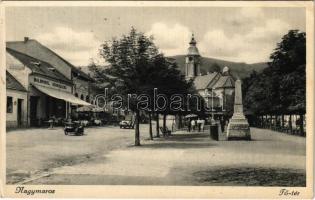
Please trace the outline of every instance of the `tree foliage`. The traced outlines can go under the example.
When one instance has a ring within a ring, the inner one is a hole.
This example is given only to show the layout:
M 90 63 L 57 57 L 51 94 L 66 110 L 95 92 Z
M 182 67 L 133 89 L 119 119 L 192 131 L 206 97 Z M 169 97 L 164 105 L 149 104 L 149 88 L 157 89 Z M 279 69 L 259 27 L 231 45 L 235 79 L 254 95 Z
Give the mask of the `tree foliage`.
M 211 72 L 220 72 L 221 70 L 221 68 L 219 64 L 215 62 L 215 64 L 214 62 L 211 66 Z
M 192 83 L 185 81 L 184 77 L 177 68 L 176 63 L 171 62 L 166 59 L 163 54 L 159 53 L 158 49 L 153 42 L 153 37 L 146 37 L 142 32 L 137 32 L 135 28 L 132 27 L 128 35 L 124 35 L 120 38 L 105 42 L 102 46 L 100 54 L 110 66 L 106 67 L 101 67 L 91 66 L 90 69 L 93 73 L 96 80 L 100 83 L 108 82 L 111 86 L 113 94 L 118 94 L 123 98 L 124 106 L 122 107 L 128 108 L 136 114 L 135 145 L 140 145 L 139 120 L 139 114 L 141 105 L 144 103 L 149 105 L 145 111 L 151 114 L 155 112 L 154 107 L 154 88 L 157 88 L 158 92 L 159 93 L 165 94 L 168 99 L 173 94 L 180 94 L 185 95 L 192 91 Z M 157 112 L 158 113 L 169 114 L 173 112 L 169 109 L 166 110 Z M 145 102 L 137 97 L 142 96 L 151 97 L 145 101 Z M 130 98 L 130 94 L 136 96 Z M 169 108 L 169 104 L 165 106 Z
M 246 110 L 249 110 L 255 114 L 305 114 L 305 107 L 306 75 L 305 71 L 306 61 L 306 42 L 305 33 L 297 30 L 290 30 L 287 34 L 282 37 L 282 41 L 278 43 L 276 48 L 270 57 L 271 61 L 267 64 L 270 65 L 260 73 L 254 72 L 247 78 L 243 80 L 243 85 L 244 105 Z

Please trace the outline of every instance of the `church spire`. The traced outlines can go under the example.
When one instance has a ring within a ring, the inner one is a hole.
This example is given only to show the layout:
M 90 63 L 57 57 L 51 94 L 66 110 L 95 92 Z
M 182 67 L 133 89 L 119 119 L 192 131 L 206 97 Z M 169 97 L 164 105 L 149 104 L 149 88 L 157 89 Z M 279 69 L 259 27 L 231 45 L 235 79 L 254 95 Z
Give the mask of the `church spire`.
M 200 74 L 200 55 L 198 49 L 196 45 L 197 43 L 195 39 L 194 34 L 192 34 L 191 41 L 189 42 L 189 46 L 188 51 L 186 57 L 186 70 L 185 68 L 186 74 L 186 79 L 192 79 Z
M 194 32 L 192 35 L 191 41 L 189 43 L 190 45 L 188 49 L 188 53 L 187 55 L 201 56 L 199 54 L 198 48 L 196 46 L 197 43 L 194 36 Z
M 188 43 L 192 46 L 196 46 L 197 43 L 194 37 L 194 33 L 192 33 L 192 37 L 190 43 Z

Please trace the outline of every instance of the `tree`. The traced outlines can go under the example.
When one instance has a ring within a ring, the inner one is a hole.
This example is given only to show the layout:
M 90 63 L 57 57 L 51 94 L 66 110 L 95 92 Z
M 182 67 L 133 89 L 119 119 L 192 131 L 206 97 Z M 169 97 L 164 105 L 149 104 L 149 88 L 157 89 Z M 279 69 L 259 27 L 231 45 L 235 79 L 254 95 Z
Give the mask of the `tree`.
M 291 30 L 284 36 L 271 56 L 272 61 L 270 64 L 271 67 L 280 74 L 279 94 L 280 98 L 280 102 L 282 106 L 284 111 L 289 113 L 293 112 L 301 114 L 305 113 L 305 107 L 306 75 L 305 71 L 306 61 L 306 36 L 304 32 L 300 32 L 297 30 Z
M 282 41 L 278 43 L 276 48 L 270 57 L 271 61 L 267 64 L 270 65 L 259 74 L 253 72 L 250 77 L 246 78 L 243 85 L 245 99 L 244 104 L 245 108 L 251 110 L 255 115 L 267 114 L 282 115 L 282 126 L 283 124 L 283 114 L 299 114 L 302 120 L 306 110 L 305 106 L 306 76 L 305 70 L 306 62 L 306 42 L 305 33 L 297 30 L 290 30 L 287 34 L 282 37 Z M 300 125 L 301 132 L 303 132 L 303 119 Z
M 111 82 L 115 89 L 115 92 L 123 98 L 123 102 L 128 102 L 128 105 L 123 105 L 131 109 L 135 114 L 135 145 L 140 146 L 140 140 L 139 119 L 140 111 L 136 104 L 140 101 L 129 94 L 135 94 L 136 97 L 144 93 L 147 89 L 147 85 L 148 81 L 147 76 L 150 72 L 150 68 L 152 68 L 152 59 L 158 55 L 158 50 L 153 42 L 153 38 L 147 37 L 141 32 L 137 32 L 135 28 L 132 27 L 128 35 L 124 35 L 119 39 L 114 39 L 103 44 L 100 54 L 111 66 L 101 73 L 101 77 L 106 78 L 108 74 L 112 77 Z
M 165 103 L 165 108 L 161 110 L 154 110 L 154 103 L 160 104 L 160 101 L 155 102 L 151 102 L 150 107 L 150 112 L 154 112 L 157 116 L 157 120 L 156 127 L 157 137 L 159 137 L 159 123 L 158 119 L 159 114 L 163 114 L 163 129 L 167 128 L 166 127 L 166 118 L 168 114 L 177 114 L 186 110 L 184 109 L 180 111 L 176 111 L 171 109 L 171 99 L 174 94 L 179 95 L 183 97 L 187 96 L 189 94 L 196 93 L 192 86 L 192 83 L 186 81 L 184 75 L 182 75 L 176 63 L 172 62 L 167 59 L 161 54 L 153 58 L 153 66 L 150 71 L 150 74 L 148 74 L 148 79 L 151 81 L 148 85 L 149 89 L 148 93 L 151 97 L 152 100 L 154 95 L 152 92 L 155 89 L 167 99 Z
M 153 140 L 152 123 L 152 113 L 150 112 L 148 113 L 149 117 L 149 132 L 150 140 Z
M 158 88 L 159 91 L 168 97 L 172 94 L 178 93 L 183 94 L 187 94 L 191 84 L 186 82 L 184 78 L 180 73 L 175 63 L 170 62 L 161 54 L 159 52 L 153 41 L 153 37 L 148 37 L 132 28 L 128 35 L 124 35 L 119 39 L 114 39 L 103 44 L 100 54 L 110 66 L 104 67 L 89 67 L 93 72 L 95 78 L 101 83 L 106 81 L 111 85 L 112 93 L 118 94 L 121 96 L 124 103 L 123 108 L 127 108 L 135 113 L 135 145 L 139 147 L 140 143 L 139 119 L 140 111 L 144 111 L 149 114 L 150 122 L 151 124 L 151 114 L 157 114 L 162 113 L 166 111 L 155 111 L 154 106 L 155 102 L 153 102 L 154 88 Z M 144 102 L 139 96 L 144 96 L 148 97 L 146 110 L 138 107 Z M 157 136 L 159 136 L 159 124 L 157 120 Z M 150 126 L 149 133 L 152 139 L 152 126 Z
M 221 70 L 221 68 L 219 64 L 215 62 L 215 64 L 214 62 L 211 66 L 211 71 L 214 72 L 220 72 Z

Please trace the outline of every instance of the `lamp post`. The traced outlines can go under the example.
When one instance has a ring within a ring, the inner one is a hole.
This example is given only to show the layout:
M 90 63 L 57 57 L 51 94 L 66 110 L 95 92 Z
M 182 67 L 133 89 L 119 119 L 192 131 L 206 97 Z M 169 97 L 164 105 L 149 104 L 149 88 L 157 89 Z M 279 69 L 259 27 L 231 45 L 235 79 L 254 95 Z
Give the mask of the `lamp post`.
M 214 89 L 216 88 L 212 88 L 212 104 L 211 108 L 212 120 L 214 120 Z
M 222 113 L 224 110 L 224 94 L 222 97 Z
M 222 99 L 222 112 L 226 110 L 224 108 L 225 100 L 225 89 L 223 90 Z
M 206 88 L 204 92 L 205 95 L 204 95 L 206 99 L 207 105 L 208 108 L 209 102 L 209 92 L 207 88 Z

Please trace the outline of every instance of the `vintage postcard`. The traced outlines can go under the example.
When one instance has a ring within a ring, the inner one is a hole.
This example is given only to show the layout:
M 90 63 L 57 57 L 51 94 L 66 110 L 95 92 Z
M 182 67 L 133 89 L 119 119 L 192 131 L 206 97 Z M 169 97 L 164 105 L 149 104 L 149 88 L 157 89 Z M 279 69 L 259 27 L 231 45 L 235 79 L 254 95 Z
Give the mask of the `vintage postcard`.
M 0 187 L 1 197 L 32 198 L 254 198 L 313 198 L 314 46 L 314 3 L 310 1 L 213 1 L 173 1 L 63 2 L 26 2 L 6 1 L 0 3 L 1 121 L 1 168 Z

